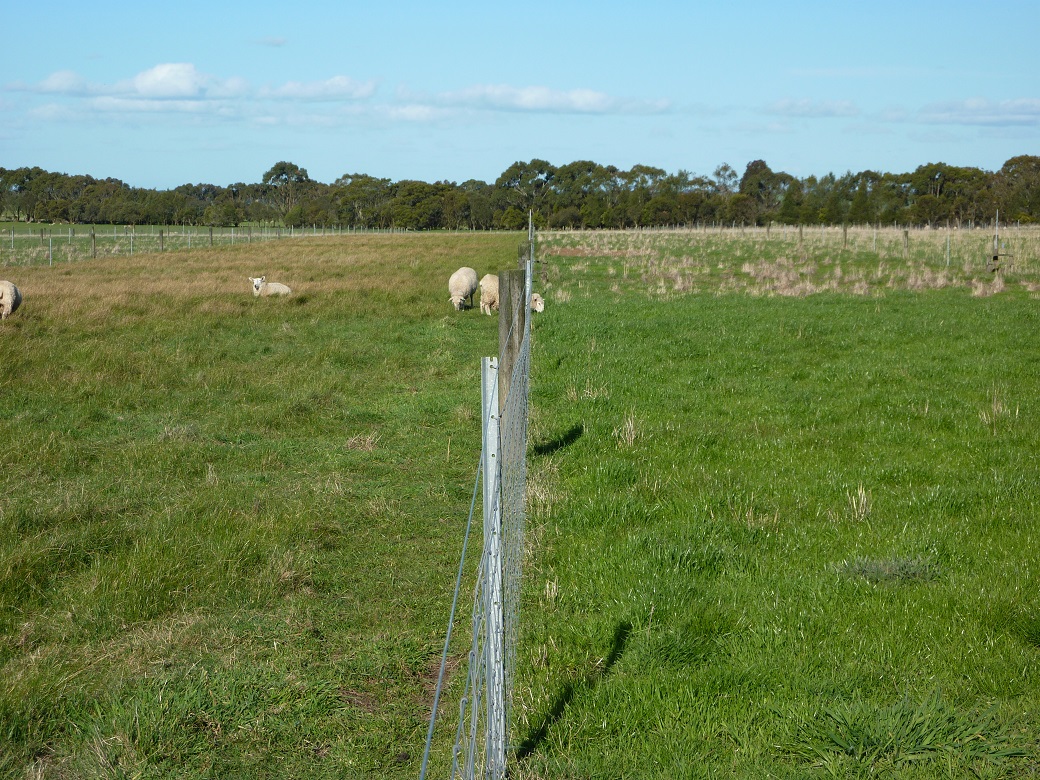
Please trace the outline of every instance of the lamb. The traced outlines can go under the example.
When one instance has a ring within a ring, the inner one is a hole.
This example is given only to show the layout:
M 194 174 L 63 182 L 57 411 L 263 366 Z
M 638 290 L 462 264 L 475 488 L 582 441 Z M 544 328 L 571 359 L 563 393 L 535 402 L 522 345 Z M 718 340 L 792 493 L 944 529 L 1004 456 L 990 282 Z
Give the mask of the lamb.
M 532 310 L 539 313 L 543 312 L 545 307 L 545 302 L 541 295 L 537 293 L 532 293 L 530 301 L 530 305 Z
M 498 310 L 499 306 L 499 280 L 497 275 L 487 274 L 479 281 L 480 293 L 480 310 L 490 316 L 492 315 L 492 310 Z
M 266 282 L 266 276 L 262 276 L 258 278 L 248 277 L 253 286 L 253 293 L 254 297 L 280 295 L 289 295 L 293 291 L 287 285 L 276 282 Z
M 0 320 L 6 319 L 11 314 L 19 307 L 22 299 L 21 293 L 15 285 L 9 281 L 0 281 Z
M 478 287 L 477 271 L 469 267 L 461 267 L 450 276 L 448 284 L 451 302 L 456 310 L 462 310 L 466 307 L 465 300 L 469 298 L 469 308 L 473 306 L 473 296 Z

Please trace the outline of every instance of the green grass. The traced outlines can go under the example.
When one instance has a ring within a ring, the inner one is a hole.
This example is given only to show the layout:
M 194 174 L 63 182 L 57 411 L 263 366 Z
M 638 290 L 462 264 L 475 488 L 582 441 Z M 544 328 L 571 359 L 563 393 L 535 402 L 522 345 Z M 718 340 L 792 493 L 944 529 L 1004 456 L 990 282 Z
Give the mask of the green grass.
M 25 296 L 22 308 L 0 328 L 0 436 L 0 648 L 0 776 L 289 777 L 417 775 L 479 446 L 479 357 L 496 351 L 497 323 L 476 311 L 455 312 L 448 301 L 446 277 L 460 264 L 491 271 L 514 264 L 519 237 L 384 237 L 293 242 L 291 256 L 269 245 L 20 271 L 14 278 Z M 253 299 L 247 276 L 264 273 L 291 283 L 297 293 L 287 300 Z
M 539 284 L 548 308 L 534 319 L 527 559 L 513 726 L 515 773 L 523 778 L 724 777 L 1027 777 L 1040 773 L 1040 603 L 1036 560 L 1040 429 L 1035 238 L 1019 235 L 1015 271 L 994 277 L 964 249 L 943 281 L 940 249 L 903 259 L 899 235 L 875 252 L 865 236 L 846 249 L 840 231 L 785 242 L 774 234 L 562 234 L 543 238 Z M 2 271 L 26 296 L 22 308 L 0 328 L 0 720 L 0 777 L 417 777 L 479 447 L 479 357 L 496 352 L 497 322 L 447 303 L 446 276 L 464 263 L 483 273 L 513 266 L 520 235 L 330 237 Z M 446 777 L 469 638 L 465 618 L 457 630 L 429 777 Z M 262 274 L 295 287 L 293 298 L 253 300 L 246 277 Z
M 523 620 L 519 729 L 525 777 L 825 777 L 888 772 L 899 777 L 1017 776 L 1035 771 L 1038 700 L 1036 523 L 1040 480 L 1035 465 L 1040 426 L 1035 332 L 1039 314 L 1025 275 L 1008 278 L 1005 294 L 976 298 L 969 283 L 928 292 L 907 291 L 881 281 L 868 293 L 799 294 L 756 289 L 753 274 L 742 276 L 752 295 L 660 291 L 661 247 L 683 242 L 676 234 L 658 237 L 562 236 L 547 246 L 550 307 L 537 323 L 533 376 L 532 555 Z M 945 724 L 925 750 L 820 748 L 823 714 L 853 712 L 860 730 L 885 729 L 886 722 L 929 701 Z M 674 263 L 717 265 L 720 277 L 736 279 L 750 243 L 713 244 L 709 255 L 695 240 Z M 643 254 L 616 249 L 627 240 L 650 245 Z

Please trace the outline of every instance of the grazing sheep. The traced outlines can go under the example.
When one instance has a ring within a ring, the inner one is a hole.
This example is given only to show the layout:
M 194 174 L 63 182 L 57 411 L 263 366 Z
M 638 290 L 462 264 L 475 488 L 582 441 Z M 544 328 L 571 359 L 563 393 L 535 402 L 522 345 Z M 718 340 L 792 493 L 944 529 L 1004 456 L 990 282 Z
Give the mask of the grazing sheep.
M 544 311 L 545 303 L 541 295 L 537 293 L 532 293 L 530 303 L 531 309 L 536 312 L 540 313 Z
M 253 293 L 254 297 L 278 295 L 290 295 L 293 290 L 284 284 L 275 282 L 266 282 L 266 276 L 262 276 L 258 278 L 248 277 L 253 286 Z
M 19 307 L 22 297 L 17 287 L 12 283 L 8 281 L 0 281 L 0 320 L 5 319 Z
M 465 302 L 468 297 L 469 302 L 468 306 L 471 308 L 473 304 L 473 296 L 478 287 L 478 279 L 476 271 L 469 267 L 461 267 L 450 276 L 448 284 L 451 302 L 456 310 L 463 310 L 466 306 Z
M 480 310 L 490 316 L 492 315 L 492 310 L 498 310 L 499 306 L 499 280 L 497 275 L 487 274 L 479 281 L 480 293 Z

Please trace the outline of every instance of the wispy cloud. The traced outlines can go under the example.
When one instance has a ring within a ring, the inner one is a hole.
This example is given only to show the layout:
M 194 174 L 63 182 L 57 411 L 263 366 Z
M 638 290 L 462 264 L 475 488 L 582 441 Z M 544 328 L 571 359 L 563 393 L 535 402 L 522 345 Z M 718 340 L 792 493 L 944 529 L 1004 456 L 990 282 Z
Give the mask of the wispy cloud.
M 375 94 L 377 86 L 374 80 L 358 81 L 345 76 L 336 76 L 323 81 L 309 82 L 292 81 L 278 87 L 268 87 L 261 90 L 259 96 L 263 98 L 314 101 L 345 100 L 355 100 L 369 98 Z
M 112 84 L 92 83 L 77 73 L 65 70 L 55 72 L 36 84 L 29 85 L 19 82 L 7 84 L 5 88 L 11 91 L 71 97 L 111 96 L 128 100 L 153 100 L 216 99 L 243 96 L 251 91 L 247 81 L 237 77 L 223 79 L 201 72 L 191 63 L 163 63 L 141 72 L 130 78 Z
M 81 95 L 91 92 L 91 87 L 83 77 L 71 71 L 64 70 L 55 72 L 40 82 L 35 91 L 51 94 Z M 28 87 L 22 87 L 20 91 L 34 91 Z
M 428 103 L 434 105 L 479 110 L 536 113 L 572 114 L 642 114 L 661 113 L 670 109 L 670 102 L 663 100 L 645 100 L 621 98 L 598 91 L 587 89 L 561 90 L 543 86 L 516 87 L 509 85 L 476 85 L 459 90 L 439 93 L 431 97 L 413 95 L 401 89 L 399 96 L 415 103 Z
M 974 98 L 969 100 L 944 102 L 927 105 L 918 112 L 917 118 L 921 123 L 937 125 L 1001 126 L 1040 126 L 1040 99 L 1031 98 L 997 101 L 981 98 Z
M 784 99 L 776 101 L 766 107 L 766 113 L 795 118 L 846 118 L 858 116 L 860 111 L 851 101 L 841 100 L 835 101 L 803 99 Z
M 285 123 L 278 104 L 305 103 L 316 106 L 307 112 L 293 111 L 294 122 L 303 118 L 318 125 L 367 119 L 382 122 L 432 123 L 458 116 L 462 112 L 486 112 L 564 115 L 653 115 L 674 110 L 669 100 L 626 98 L 591 89 L 558 89 L 548 86 L 477 85 L 433 94 L 413 94 L 403 87 L 379 100 L 379 83 L 377 79 L 360 80 L 342 74 L 315 81 L 290 81 L 256 87 L 240 76 L 220 77 L 199 70 L 193 63 L 162 63 L 115 83 L 93 83 L 74 71 L 57 71 L 36 84 L 8 83 L 5 89 L 53 98 L 47 107 L 36 107 L 37 119 L 82 116 L 93 113 L 101 116 L 171 114 L 250 119 L 259 123 Z

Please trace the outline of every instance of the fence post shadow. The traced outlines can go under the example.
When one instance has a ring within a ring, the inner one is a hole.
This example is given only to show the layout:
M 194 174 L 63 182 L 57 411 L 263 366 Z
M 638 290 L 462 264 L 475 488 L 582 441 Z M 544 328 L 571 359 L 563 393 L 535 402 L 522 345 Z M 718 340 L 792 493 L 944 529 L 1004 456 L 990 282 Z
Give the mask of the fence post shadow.
M 604 660 L 603 664 L 594 671 L 577 680 L 572 680 L 565 683 L 538 727 L 527 736 L 519 745 L 516 755 L 518 762 L 523 763 L 531 756 L 546 739 L 552 726 L 560 720 L 571 702 L 582 691 L 592 689 L 606 678 L 622 655 L 632 630 L 632 623 L 623 620 L 616 627 L 610 651 Z
M 534 454 L 539 456 L 551 454 L 576 442 L 584 434 L 585 428 L 583 423 L 577 423 L 561 436 L 544 443 L 536 444 L 533 448 Z

